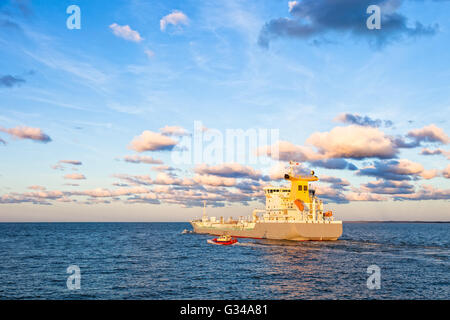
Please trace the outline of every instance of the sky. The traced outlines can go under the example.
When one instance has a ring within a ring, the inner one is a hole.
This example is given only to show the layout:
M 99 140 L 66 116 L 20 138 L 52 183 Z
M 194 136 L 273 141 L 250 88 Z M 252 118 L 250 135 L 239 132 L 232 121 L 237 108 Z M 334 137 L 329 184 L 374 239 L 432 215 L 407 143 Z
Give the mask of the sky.
M 304 174 L 314 170 L 320 181 L 313 186 L 331 211 L 341 220 L 403 220 L 450 221 L 450 152 L 449 148 L 450 36 L 450 1 L 414 0 L 184 1 L 98 1 L 0 0 L 0 221 L 186 221 L 201 214 L 204 201 L 211 216 L 248 216 L 253 209 L 264 207 L 264 186 L 285 184 L 282 178 L 289 160 L 298 162 L 297 172 Z M 368 29 L 369 5 L 378 5 L 381 14 L 380 29 Z M 79 16 L 70 8 L 73 4 L 79 9 Z

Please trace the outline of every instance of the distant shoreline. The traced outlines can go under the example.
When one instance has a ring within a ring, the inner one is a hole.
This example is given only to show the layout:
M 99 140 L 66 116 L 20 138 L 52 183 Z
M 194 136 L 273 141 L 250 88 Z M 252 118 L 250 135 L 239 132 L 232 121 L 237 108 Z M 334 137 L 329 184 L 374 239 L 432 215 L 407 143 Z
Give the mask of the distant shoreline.
M 343 223 L 450 223 L 450 221 L 343 221 Z

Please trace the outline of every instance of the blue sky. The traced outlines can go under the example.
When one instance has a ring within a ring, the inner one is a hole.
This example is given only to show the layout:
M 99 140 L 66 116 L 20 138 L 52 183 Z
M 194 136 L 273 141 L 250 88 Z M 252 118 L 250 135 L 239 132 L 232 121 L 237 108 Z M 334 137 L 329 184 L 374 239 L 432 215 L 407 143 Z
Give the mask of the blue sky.
M 322 195 L 340 218 L 348 220 L 449 220 L 450 176 L 448 147 L 450 91 L 449 1 L 364 1 L 344 0 L 334 7 L 332 0 L 272 1 L 20 1 L 0 0 L 0 7 L 0 221 L 184 221 L 200 213 L 201 200 L 207 199 L 212 215 L 236 216 L 249 214 L 253 207 L 261 207 L 260 189 L 268 183 L 281 183 L 270 169 L 290 157 L 329 181 L 322 184 Z M 279 140 L 286 142 L 279 158 L 272 158 L 269 165 L 244 163 L 188 164 L 174 165 L 170 150 L 173 146 L 145 148 L 139 151 L 130 146 L 133 139 L 172 139 L 176 150 L 184 136 L 160 131 L 166 126 L 193 133 L 194 121 L 200 121 L 207 127 L 224 133 L 228 129 L 279 129 Z M 365 29 L 367 15 L 362 9 L 366 3 L 382 6 L 381 30 Z M 68 30 L 66 7 L 77 4 L 81 11 L 81 29 Z M 151 157 L 176 170 L 155 169 L 159 164 L 124 162 L 124 156 Z M 322 163 L 337 159 L 353 164 L 358 170 L 340 169 Z M 409 148 L 401 147 L 395 138 L 411 144 Z M 346 180 L 336 185 L 330 177 Z M 79 161 L 82 165 L 74 165 L 61 160 Z M 148 137 L 146 131 L 157 134 Z

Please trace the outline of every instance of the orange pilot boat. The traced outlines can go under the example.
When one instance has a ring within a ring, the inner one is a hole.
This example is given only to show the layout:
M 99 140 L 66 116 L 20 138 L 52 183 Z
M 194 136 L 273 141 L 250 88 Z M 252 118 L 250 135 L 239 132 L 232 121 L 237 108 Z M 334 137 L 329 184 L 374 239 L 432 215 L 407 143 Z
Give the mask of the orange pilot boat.
M 234 238 L 228 235 L 223 235 L 221 236 L 207 241 L 208 243 L 220 245 L 232 245 L 236 243 L 237 243 L 237 239 Z

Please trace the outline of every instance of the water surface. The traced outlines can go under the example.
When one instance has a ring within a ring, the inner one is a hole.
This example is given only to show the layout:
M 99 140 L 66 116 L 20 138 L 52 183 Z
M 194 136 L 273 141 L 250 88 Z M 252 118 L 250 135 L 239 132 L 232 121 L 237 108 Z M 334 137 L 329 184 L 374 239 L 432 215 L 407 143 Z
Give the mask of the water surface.
M 181 234 L 182 230 L 191 227 L 186 223 L 0 223 L 0 299 L 367 299 L 450 299 L 450 223 L 345 223 L 341 240 L 330 242 L 299 242 L 241 239 L 238 245 L 227 247 L 208 244 L 206 240 L 212 237 L 204 235 Z M 68 275 L 65 271 L 69 265 L 78 265 L 81 270 L 81 290 L 67 290 L 66 282 Z M 367 267 L 375 264 L 381 268 L 381 290 L 371 290 L 367 288 Z

